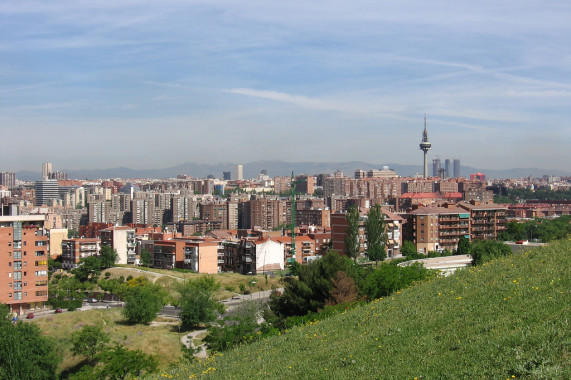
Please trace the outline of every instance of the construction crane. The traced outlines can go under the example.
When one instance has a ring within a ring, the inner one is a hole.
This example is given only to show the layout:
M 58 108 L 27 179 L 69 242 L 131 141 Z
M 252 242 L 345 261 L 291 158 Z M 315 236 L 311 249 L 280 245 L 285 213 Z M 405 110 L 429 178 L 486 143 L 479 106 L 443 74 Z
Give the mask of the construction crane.
M 291 180 L 290 193 L 290 202 L 291 206 L 290 215 L 291 244 L 291 258 L 288 259 L 288 264 L 296 261 L 296 241 L 295 243 L 296 235 L 296 196 L 295 185 L 306 182 L 306 180 L 302 179 L 296 181 L 292 170 Z

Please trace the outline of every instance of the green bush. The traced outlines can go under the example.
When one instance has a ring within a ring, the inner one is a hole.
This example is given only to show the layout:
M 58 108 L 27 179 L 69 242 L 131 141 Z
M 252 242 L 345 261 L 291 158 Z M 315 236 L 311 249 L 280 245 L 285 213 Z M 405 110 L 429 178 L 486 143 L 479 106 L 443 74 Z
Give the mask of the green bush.
M 122 315 L 126 318 L 128 323 L 133 324 L 147 324 L 154 320 L 164 304 L 166 297 L 166 295 L 162 287 L 147 282 L 143 282 L 137 286 L 131 287 L 127 287 L 125 293 L 125 305 L 122 309 Z
M 359 277 L 360 268 L 354 264 L 350 259 L 344 256 L 340 256 L 336 251 L 330 251 L 322 258 L 314 261 L 307 265 L 304 265 L 299 268 L 299 279 L 291 277 L 285 279 L 286 283 L 283 295 L 279 297 L 271 298 L 269 303 L 272 310 L 278 317 L 282 318 L 297 315 L 304 315 L 310 312 L 316 312 L 324 307 L 325 303 L 330 297 L 330 292 L 333 287 L 333 280 L 338 272 L 343 272 L 355 279 Z
M 179 316 L 181 320 L 181 324 L 184 329 L 189 329 L 195 327 L 200 324 L 214 321 L 219 313 L 223 312 L 224 306 L 214 299 L 214 294 L 220 287 L 220 285 L 213 276 L 205 276 L 195 280 L 190 280 L 184 284 L 179 288 L 180 298 L 180 305 L 181 309 Z
M 511 251 L 509 247 L 505 244 L 501 242 L 488 240 L 479 240 L 471 243 L 470 249 L 470 253 L 472 257 L 474 265 L 480 265 L 489 261 L 493 259 L 502 257 L 510 255 Z
M 361 291 L 371 300 L 387 296 L 408 286 L 417 281 L 425 280 L 431 276 L 433 272 L 423 267 L 422 264 L 416 263 L 412 265 L 402 267 L 392 264 L 384 265 L 377 269 L 367 273 L 364 279 L 361 283 Z

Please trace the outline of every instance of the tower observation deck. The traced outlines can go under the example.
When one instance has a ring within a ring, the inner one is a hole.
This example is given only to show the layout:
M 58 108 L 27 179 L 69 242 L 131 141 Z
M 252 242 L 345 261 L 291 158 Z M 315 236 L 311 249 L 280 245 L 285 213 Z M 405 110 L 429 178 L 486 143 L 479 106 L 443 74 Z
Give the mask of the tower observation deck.
M 431 147 L 431 144 L 428 139 L 428 134 L 426 126 L 426 115 L 424 115 L 424 128 L 422 141 L 419 146 L 420 148 L 424 153 L 424 163 L 423 178 L 427 178 L 428 176 L 427 154 Z

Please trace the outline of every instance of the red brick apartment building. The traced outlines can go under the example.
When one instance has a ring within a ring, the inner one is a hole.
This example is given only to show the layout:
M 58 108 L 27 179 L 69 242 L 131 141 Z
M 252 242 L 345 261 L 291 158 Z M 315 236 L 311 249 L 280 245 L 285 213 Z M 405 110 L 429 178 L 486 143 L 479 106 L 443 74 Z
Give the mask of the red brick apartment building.
M 100 239 L 92 238 L 76 238 L 74 239 L 67 239 L 62 241 L 62 268 L 69 270 L 74 269 L 82 258 L 98 255 L 100 250 Z
M 28 311 L 43 307 L 48 298 L 48 238 L 44 227 L 45 215 L 29 215 L 17 216 L 0 216 L 0 303 L 8 305 L 10 311 L 22 315 Z
M 213 240 L 208 240 L 181 238 L 177 238 L 170 240 L 159 240 L 146 242 L 145 246 L 151 253 L 151 262 L 153 267 L 164 269 L 182 268 L 191 270 L 197 273 L 206 273 L 213 274 L 218 273 L 218 242 Z
M 400 254 L 400 250 L 402 243 L 402 227 L 404 219 L 388 210 L 382 209 L 385 219 L 385 232 L 387 235 L 387 242 L 386 249 L 387 257 L 393 257 Z M 348 225 L 346 218 L 346 212 L 331 213 L 331 230 L 332 248 L 340 253 L 345 253 L 345 238 Z M 367 243 L 365 231 L 366 211 L 360 209 L 359 230 L 359 237 L 360 253 L 365 252 Z
M 470 213 L 465 210 L 454 206 L 444 207 L 422 207 L 410 212 L 406 215 L 407 221 L 405 230 L 406 240 L 412 241 L 415 245 L 418 252 L 425 253 L 432 251 L 440 251 L 446 249 L 452 251 L 457 248 L 458 243 L 461 237 L 470 238 Z

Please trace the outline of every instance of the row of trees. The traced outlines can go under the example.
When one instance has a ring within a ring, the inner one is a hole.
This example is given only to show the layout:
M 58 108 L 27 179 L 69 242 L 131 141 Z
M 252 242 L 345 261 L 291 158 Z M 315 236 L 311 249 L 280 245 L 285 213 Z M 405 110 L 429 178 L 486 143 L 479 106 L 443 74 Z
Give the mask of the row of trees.
M 511 221 L 506 224 L 506 230 L 501 232 L 498 238 L 505 241 L 509 240 L 513 241 L 526 240 L 537 240 L 543 242 L 547 242 L 560 239 L 564 239 L 570 235 L 571 235 L 571 215 L 563 215 L 555 219 L 536 219 L 523 222 Z
M 311 312 L 315 313 L 327 305 L 333 305 L 360 300 L 370 300 L 387 295 L 412 283 L 430 277 L 432 272 L 419 265 L 415 265 L 407 267 L 399 267 L 396 262 L 386 263 L 376 269 L 370 268 L 365 269 L 347 257 L 339 255 L 336 251 L 332 250 L 322 258 L 311 263 L 300 267 L 298 278 L 285 278 L 286 283 L 283 295 L 276 297 L 272 297 L 269 304 L 275 321 L 279 322 L 288 317 L 304 315 Z
M 376 204 L 369 209 L 364 225 L 365 233 L 367 240 L 367 248 L 365 252 L 366 256 L 371 260 L 376 262 L 385 260 L 386 256 L 385 245 L 386 247 L 387 238 L 385 230 L 386 226 L 383 213 L 380 205 Z M 355 261 L 360 253 L 360 222 L 360 213 L 357 207 L 351 205 L 346 214 L 346 218 L 348 225 L 344 241 L 345 245 L 345 253 Z
M 539 200 L 543 201 L 552 200 L 566 200 L 571 199 L 571 190 L 555 190 L 540 188 L 535 190 L 520 188 L 516 188 L 512 189 L 509 189 L 507 196 L 500 196 L 498 195 L 494 196 L 494 203 L 516 203 L 522 200 Z

